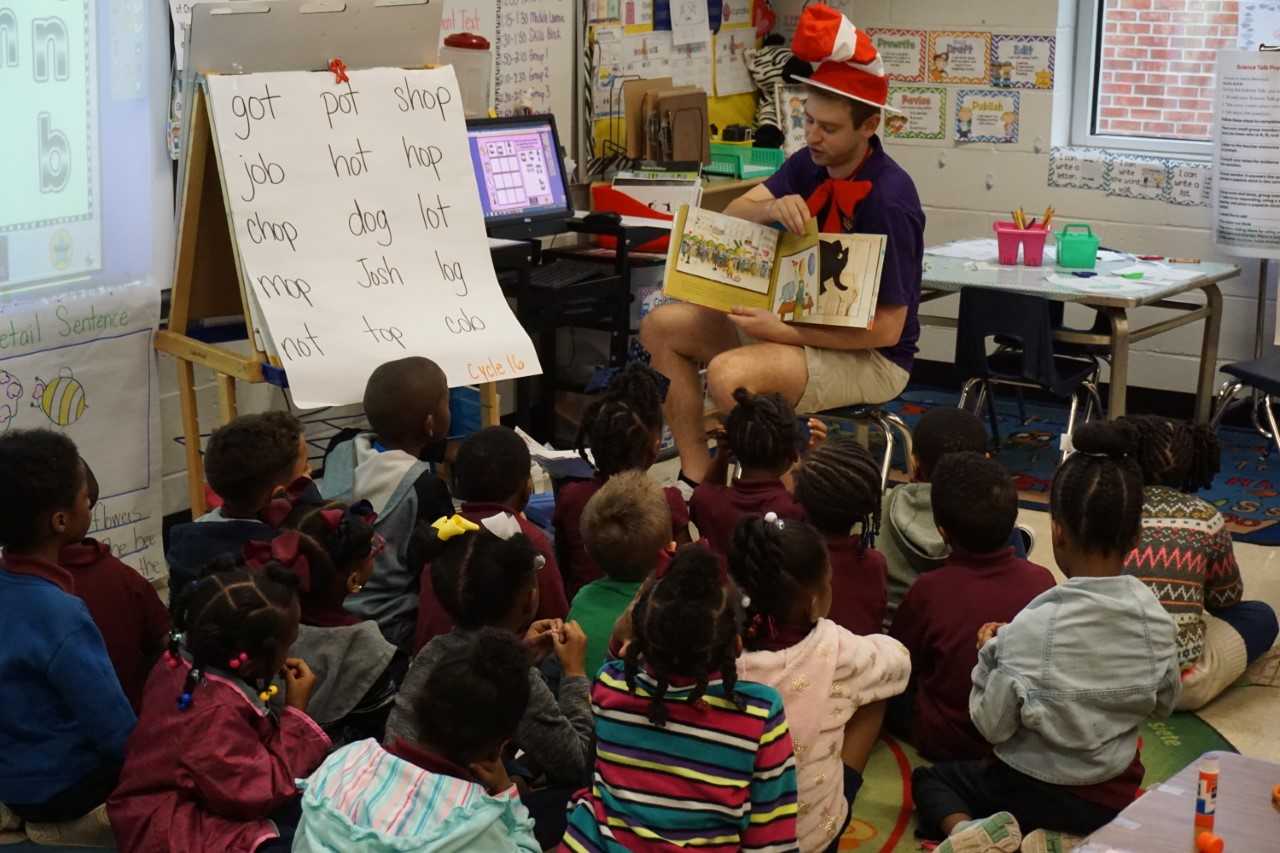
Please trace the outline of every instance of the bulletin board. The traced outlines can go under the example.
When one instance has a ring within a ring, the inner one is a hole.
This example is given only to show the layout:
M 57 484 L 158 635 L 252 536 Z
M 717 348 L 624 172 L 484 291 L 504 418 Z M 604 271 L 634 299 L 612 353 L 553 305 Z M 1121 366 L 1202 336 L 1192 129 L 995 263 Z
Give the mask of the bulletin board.
M 717 71 L 716 66 L 717 41 L 745 42 L 750 46 L 756 45 L 751 0 L 701 0 L 707 4 L 708 34 L 705 48 L 695 44 L 692 57 L 672 42 L 672 6 L 682 0 L 587 0 L 587 32 L 584 47 L 584 69 L 590 72 L 584 82 L 586 93 L 592 108 L 592 143 L 596 157 L 608 156 L 611 142 L 625 144 L 625 125 L 621 114 L 622 85 L 626 80 L 673 77 L 675 84 L 701 85 L 709 78 L 708 116 L 710 123 L 720 128 L 733 124 L 753 125 L 756 99 L 752 93 L 716 96 Z M 710 64 L 709 72 L 703 72 L 697 63 Z

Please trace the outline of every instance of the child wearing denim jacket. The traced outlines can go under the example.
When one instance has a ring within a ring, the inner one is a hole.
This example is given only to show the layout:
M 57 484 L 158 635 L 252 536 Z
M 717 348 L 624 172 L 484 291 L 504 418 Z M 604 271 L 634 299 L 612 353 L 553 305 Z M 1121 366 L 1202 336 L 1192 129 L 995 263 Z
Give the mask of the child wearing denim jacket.
M 1077 451 L 1058 469 L 1050 495 L 1054 554 L 1068 581 L 1039 595 L 1007 625 L 986 624 L 978 631 L 979 660 L 974 672 L 969 712 L 977 729 L 994 745 L 994 759 L 944 763 L 914 771 L 913 794 L 923 832 L 947 837 L 936 853 L 1017 851 L 1023 832 L 1047 831 L 1085 835 L 1108 823 L 1136 797 L 1144 772 L 1138 748 L 1138 729 L 1149 716 L 1168 717 L 1179 696 L 1179 671 L 1173 622 L 1146 586 L 1123 571 L 1125 558 L 1139 537 L 1143 498 L 1135 432 L 1126 424 L 1102 423 L 1081 426 L 1072 438 Z

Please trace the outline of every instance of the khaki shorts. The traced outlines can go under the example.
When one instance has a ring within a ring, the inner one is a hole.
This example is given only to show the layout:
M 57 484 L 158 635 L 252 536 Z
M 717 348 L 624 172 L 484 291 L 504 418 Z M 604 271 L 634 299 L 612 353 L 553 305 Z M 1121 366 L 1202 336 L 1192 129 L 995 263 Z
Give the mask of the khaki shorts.
M 795 408 L 798 414 L 813 414 L 843 407 L 862 404 L 880 404 L 895 399 L 905 390 L 910 378 L 907 371 L 887 358 L 877 350 L 840 350 L 809 347 L 804 347 L 808 380 L 802 396 Z M 759 342 L 739 330 L 738 337 L 743 346 Z

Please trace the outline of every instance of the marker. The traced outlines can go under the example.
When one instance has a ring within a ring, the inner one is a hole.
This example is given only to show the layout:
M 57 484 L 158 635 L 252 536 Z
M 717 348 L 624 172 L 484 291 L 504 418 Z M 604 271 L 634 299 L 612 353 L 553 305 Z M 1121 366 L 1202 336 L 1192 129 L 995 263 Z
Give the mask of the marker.
M 1141 280 L 1144 276 L 1144 274 L 1140 272 L 1134 272 L 1130 273 L 1121 274 L 1120 277 L 1131 280 Z
M 1160 261 L 1164 259 L 1164 256 L 1156 255 L 1138 255 L 1138 260 L 1149 261 Z
M 1094 272 L 1073 272 L 1072 275 L 1076 277 L 1083 278 L 1090 278 L 1094 277 L 1098 274 Z
M 1169 258 L 1168 263 L 1185 264 L 1198 264 L 1201 262 L 1199 258 Z

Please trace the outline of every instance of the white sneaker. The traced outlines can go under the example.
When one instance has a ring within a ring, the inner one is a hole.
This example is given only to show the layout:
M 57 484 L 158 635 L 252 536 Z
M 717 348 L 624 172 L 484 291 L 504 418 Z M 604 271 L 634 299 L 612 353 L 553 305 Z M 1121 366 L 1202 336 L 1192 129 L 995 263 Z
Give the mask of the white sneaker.
M 69 821 L 57 823 L 38 823 L 28 822 L 26 826 L 26 835 L 32 843 L 44 846 L 62 846 L 104 848 L 115 849 L 116 845 L 109 821 L 105 803 L 82 817 Z
M 0 803 L 0 832 L 7 832 L 20 829 L 23 823 L 22 819 L 12 812 L 4 803 Z
M 950 836 L 935 848 L 934 853 L 1018 853 L 1022 838 L 1021 831 L 1014 817 L 1009 812 L 999 812 L 989 817 L 970 821 L 957 825 Z
M 1084 838 L 1055 831 L 1038 829 L 1024 837 L 1021 848 L 1021 853 L 1070 853 L 1083 843 Z

